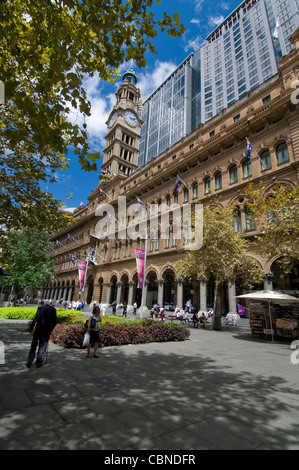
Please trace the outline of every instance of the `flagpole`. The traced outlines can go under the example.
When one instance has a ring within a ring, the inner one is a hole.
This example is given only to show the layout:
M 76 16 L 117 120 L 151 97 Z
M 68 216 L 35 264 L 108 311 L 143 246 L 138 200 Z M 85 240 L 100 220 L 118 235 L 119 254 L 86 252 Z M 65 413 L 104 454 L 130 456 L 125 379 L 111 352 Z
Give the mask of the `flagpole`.
M 90 257 L 90 253 L 89 253 L 86 259 L 87 265 L 86 263 L 86 268 L 85 272 L 83 288 L 81 291 L 81 300 L 83 303 L 84 299 L 84 294 L 86 281 L 87 275 L 88 266 Z
M 147 252 L 148 236 L 146 231 L 145 243 L 145 247 L 144 262 L 144 273 L 142 291 L 142 295 L 140 313 L 140 317 L 142 320 L 143 316 L 144 300 L 144 291 L 146 276 L 146 262 Z
M 178 174 L 177 176 L 181 181 L 183 185 L 184 183 L 184 186 L 189 190 L 187 191 L 191 191 L 191 189 L 189 187 L 182 179 Z
M 262 167 L 262 169 L 266 169 L 264 166 L 264 164 L 259 155 L 256 151 L 254 147 L 252 145 L 252 148 L 254 151 L 256 155 L 259 159 L 261 163 Z M 248 142 L 249 140 L 246 136 L 246 141 Z

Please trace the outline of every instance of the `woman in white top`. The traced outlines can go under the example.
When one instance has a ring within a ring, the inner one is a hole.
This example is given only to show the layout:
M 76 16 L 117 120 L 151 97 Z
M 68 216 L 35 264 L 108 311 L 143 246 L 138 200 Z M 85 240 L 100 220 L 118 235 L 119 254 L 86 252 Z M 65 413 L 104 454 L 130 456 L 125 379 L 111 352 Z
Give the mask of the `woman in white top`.
M 94 305 L 92 313 L 88 321 L 88 325 L 87 330 L 90 334 L 90 341 L 87 347 L 87 357 L 93 357 L 99 358 L 101 356 L 97 355 L 97 351 L 99 344 L 99 327 L 98 323 L 103 321 L 102 320 L 100 306 Z M 92 346 L 94 348 L 94 352 L 93 356 L 90 355 L 90 350 Z M 94 320 L 95 325 L 94 326 L 90 325 L 92 320 Z

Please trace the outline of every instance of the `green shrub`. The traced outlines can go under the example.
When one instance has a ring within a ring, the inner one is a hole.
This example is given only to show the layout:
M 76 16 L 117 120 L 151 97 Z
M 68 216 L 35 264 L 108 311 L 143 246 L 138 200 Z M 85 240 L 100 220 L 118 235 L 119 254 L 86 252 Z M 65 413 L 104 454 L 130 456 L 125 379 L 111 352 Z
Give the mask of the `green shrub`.
M 157 322 L 150 320 L 127 320 L 121 324 L 120 322 L 110 322 L 108 318 L 104 317 L 103 321 L 100 325 L 100 342 L 102 347 L 129 344 L 136 344 L 154 342 L 179 341 L 183 341 L 189 338 L 190 334 L 190 330 L 185 326 L 168 323 Z M 86 331 L 82 323 L 75 323 L 71 324 L 58 324 L 52 333 L 51 340 L 55 343 L 68 348 L 81 348 L 85 332 Z
M 33 320 L 36 314 L 37 307 L 7 307 L 3 308 L 0 308 L 0 316 L 7 319 L 28 320 Z M 83 314 L 81 311 L 61 309 L 57 308 L 57 317 L 59 323 L 70 322 L 76 322 L 82 318 L 83 320 Z

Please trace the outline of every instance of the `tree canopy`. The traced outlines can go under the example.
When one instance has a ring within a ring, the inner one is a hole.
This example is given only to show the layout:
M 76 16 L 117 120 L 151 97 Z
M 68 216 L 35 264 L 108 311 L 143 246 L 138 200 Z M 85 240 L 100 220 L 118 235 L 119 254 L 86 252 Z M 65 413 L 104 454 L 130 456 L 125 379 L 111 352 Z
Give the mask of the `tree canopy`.
M 40 231 L 36 229 L 25 229 L 21 231 L 17 230 L 13 230 L 7 233 L 5 243 L 5 247 L 0 254 L 0 262 L 1 266 L 5 266 L 9 269 L 11 276 L 1 277 L 1 283 L 7 287 L 13 288 L 15 296 L 24 295 L 24 288 L 33 293 L 45 284 L 51 281 L 54 277 L 54 260 L 48 253 L 48 249 L 50 244 L 49 240 L 49 236 L 46 230 Z
M 253 213 L 256 224 L 260 234 L 257 238 L 259 249 L 263 256 L 270 260 L 276 257 L 281 257 L 280 264 L 286 274 L 291 269 L 294 260 L 299 260 L 299 185 L 296 186 L 275 184 L 270 192 L 265 193 L 265 189 L 263 185 L 254 190 L 252 185 L 248 186 L 246 193 L 249 200 L 248 205 Z
M 214 312 L 216 312 L 216 300 L 219 284 L 225 281 L 233 283 L 240 276 L 244 287 L 249 288 L 262 281 L 262 272 L 257 262 L 247 254 L 250 242 L 244 238 L 239 232 L 235 232 L 233 221 L 234 221 L 234 207 L 230 205 L 225 208 L 217 201 L 205 206 L 203 212 L 203 243 L 200 249 L 187 252 L 183 260 L 177 263 L 177 267 L 183 276 L 187 277 L 192 276 L 207 278 L 213 277 L 215 281 Z
M 177 13 L 171 17 L 165 13 L 157 20 L 151 10 L 154 0 L 3 0 L 0 5 L 0 79 L 5 85 L 5 100 L 0 106 L 0 225 L 5 224 L 8 229 L 26 226 L 44 226 L 48 223 L 57 228 L 65 222 L 65 216 L 57 211 L 59 204 L 50 193 L 41 191 L 40 182 L 54 182 L 56 170 L 68 168 L 67 147 L 73 147 L 83 170 L 90 171 L 97 169 L 94 154 L 89 158 L 90 149 L 85 122 L 81 127 L 69 121 L 68 116 L 71 107 L 76 109 L 84 116 L 91 115 L 91 106 L 82 82 L 85 74 L 92 76 L 97 72 L 102 80 L 113 81 L 119 76 L 118 67 L 124 62 L 133 59 L 138 67 L 146 66 L 146 51 L 157 52 L 152 40 L 161 29 L 174 37 L 183 33 L 184 28 L 180 23 Z

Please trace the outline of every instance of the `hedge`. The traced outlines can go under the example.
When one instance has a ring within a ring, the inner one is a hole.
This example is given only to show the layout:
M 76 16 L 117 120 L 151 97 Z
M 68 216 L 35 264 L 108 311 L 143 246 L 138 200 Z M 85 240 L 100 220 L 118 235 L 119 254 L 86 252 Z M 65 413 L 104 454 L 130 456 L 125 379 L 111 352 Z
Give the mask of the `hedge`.
M 0 309 L 0 317 L 7 319 L 28 320 L 33 320 L 36 314 L 37 307 L 5 307 Z M 71 322 L 76 322 L 81 319 L 83 320 L 83 313 L 80 311 L 72 310 L 68 310 L 56 308 L 57 314 L 58 323 Z
M 133 324 L 127 323 L 122 324 L 118 323 L 111 323 L 106 319 L 100 326 L 100 343 L 101 347 L 130 344 L 137 344 L 155 342 L 178 341 L 183 341 L 189 338 L 190 334 L 190 330 L 185 326 L 169 323 L 160 323 L 150 320 L 134 321 Z M 58 324 L 53 331 L 51 335 L 51 340 L 56 344 L 69 348 L 81 348 L 82 346 L 84 335 L 86 331 L 82 323 L 67 323 L 63 324 Z

